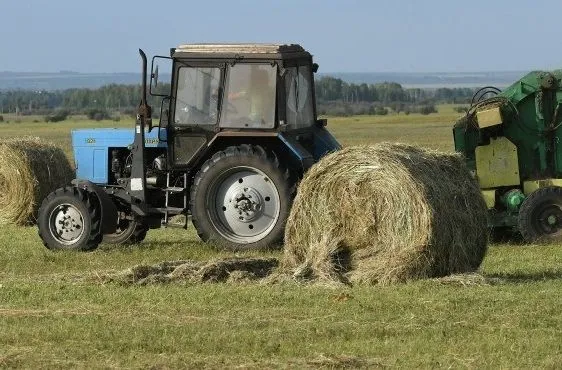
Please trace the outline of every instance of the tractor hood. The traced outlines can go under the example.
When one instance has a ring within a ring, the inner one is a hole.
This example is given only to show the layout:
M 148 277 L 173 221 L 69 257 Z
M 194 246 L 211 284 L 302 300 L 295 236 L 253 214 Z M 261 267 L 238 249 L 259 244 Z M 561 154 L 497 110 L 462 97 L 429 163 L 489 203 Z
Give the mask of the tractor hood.
M 85 129 L 73 130 L 71 133 L 77 179 L 86 179 L 98 184 L 108 184 L 108 172 L 110 151 L 114 148 L 126 148 L 132 146 L 134 139 L 134 129 L 118 128 L 109 128 L 107 129 Z M 156 128 L 145 134 L 145 144 L 147 148 L 167 147 L 166 139 L 167 137 L 165 129 L 160 129 L 160 136 Z

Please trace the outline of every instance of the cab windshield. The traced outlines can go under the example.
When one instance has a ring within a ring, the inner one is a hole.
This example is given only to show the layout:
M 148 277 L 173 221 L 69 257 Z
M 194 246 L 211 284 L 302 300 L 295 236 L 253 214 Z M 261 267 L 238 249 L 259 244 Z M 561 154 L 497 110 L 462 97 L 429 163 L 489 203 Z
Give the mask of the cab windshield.
M 275 113 L 277 70 L 276 66 L 269 64 L 245 64 L 239 63 L 228 68 L 220 122 L 221 127 L 247 128 L 273 128 L 275 124 Z

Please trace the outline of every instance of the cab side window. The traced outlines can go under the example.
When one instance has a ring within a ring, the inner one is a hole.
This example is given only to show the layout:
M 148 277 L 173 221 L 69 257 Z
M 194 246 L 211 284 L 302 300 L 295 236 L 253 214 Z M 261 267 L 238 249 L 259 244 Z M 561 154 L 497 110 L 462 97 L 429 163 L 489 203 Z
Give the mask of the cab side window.
M 296 67 L 290 67 L 286 69 L 285 78 L 285 89 L 287 96 L 287 124 L 294 128 L 308 127 L 314 123 L 314 117 L 312 93 L 312 74 L 309 66 L 300 66 Z

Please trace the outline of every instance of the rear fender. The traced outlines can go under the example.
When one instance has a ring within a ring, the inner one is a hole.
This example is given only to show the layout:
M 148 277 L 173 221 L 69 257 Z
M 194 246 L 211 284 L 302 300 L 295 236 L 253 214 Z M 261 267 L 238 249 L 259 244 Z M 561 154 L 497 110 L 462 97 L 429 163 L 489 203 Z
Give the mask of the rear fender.
M 275 152 L 280 158 L 280 160 L 288 160 L 294 165 L 300 167 L 300 172 L 304 172 L 315 162 L 313 154 L 301 145 L 297 140 L 290 136 L 279 132 L 221 132 L 214 137 L 209 143 L 206 152 L 209 157 L 218 151 L 223 150 L 227 147 L 245 144 L 258 145 Z
M 102 188 L 87 180 L 73 180 L 72 184 L 79 188 L 86 190 L 96 195 L 100 205 L 101 223 L 101 228 L 102 234 L 111 234 L 116 232 L 118 217 L 118 211 L 116 205 L 108 194 Z
M 283 144 L 292 156 L 297 159 L 301 166 L 303 172 L 309 169 L 315 162 L 313 154 L 311 153 L 293 137 L 280 132 L 278 137 Z

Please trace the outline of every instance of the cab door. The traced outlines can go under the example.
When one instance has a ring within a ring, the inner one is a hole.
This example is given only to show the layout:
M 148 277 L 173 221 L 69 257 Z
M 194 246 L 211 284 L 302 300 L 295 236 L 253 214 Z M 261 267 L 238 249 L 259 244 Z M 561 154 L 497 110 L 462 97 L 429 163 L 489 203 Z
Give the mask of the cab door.
M 198 154 L 203 151 L 209 141 L 214 136 L 219 118 L 224 68 L 218 65 L 194 65 L 177 61 L 174 75 L 176 76 L 171 107 L 170 121 L 168 127 L 168 142 L 169 158 L 173 168 L 189 167 Z

